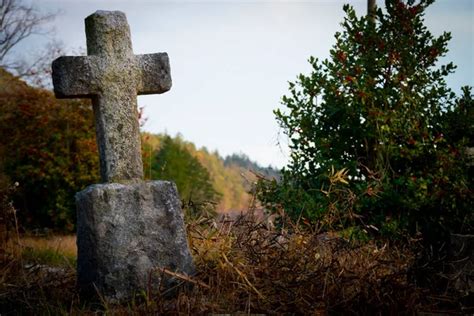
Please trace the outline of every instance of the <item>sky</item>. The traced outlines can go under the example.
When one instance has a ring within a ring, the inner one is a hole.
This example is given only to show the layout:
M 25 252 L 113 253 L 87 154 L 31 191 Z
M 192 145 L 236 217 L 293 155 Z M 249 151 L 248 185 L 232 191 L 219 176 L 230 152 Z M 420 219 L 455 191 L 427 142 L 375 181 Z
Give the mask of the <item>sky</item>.
M 299 73 L 310 73 L 309 57 L 326 58 L 334 42 L 334 33 L 341 30 L 340 23 L 344 18 L 342 5 L 349 2 L 360 16 L 366 13 L 366 0 L 343 1 L 337 0 L 289 1 L 190 1 L 178 0 L 170 1 L 132 0 L 34 0 L 33 4 L 45 12 L 58 12 L 57 16 L 49 25 L 54 30 L 51 34 L 33 37 L 18 46 L 17 54 L 27 54 L 39 49 L 53 38 L 62 43 L 68 51 L 85 50 L 86 43 L 83 19 L 97 10 L 119 10 L 126 13 L 131 30 L 134 54 L 167 52 L 170 59 L 173 87 L 165 94 L 138 97 L 138 107 L 145 107 L 144 112 L 148 119 L 142 130 L 155 133 L 181 134 L 183 138 L 211 151 L 217 150 L 221 156 L 242 152 L 263 166 L 283 167 L 288 161 L 287 142 L 274 117 L 273 110 L 282 107 L 280 100 L 288 91 L 288 81 L 294 81 Z M 438 0 L 426 11 L 426 24 L 434 35 L 440 35 L 445 31 L 450 31 L 453 37 L 449 45 L 449 52 L 444 61 L 453 61 L 458 67 L 456 73 L 447 78 L 448 85 L 458 92 L 463 85 L 474 86 L 474 0 Z

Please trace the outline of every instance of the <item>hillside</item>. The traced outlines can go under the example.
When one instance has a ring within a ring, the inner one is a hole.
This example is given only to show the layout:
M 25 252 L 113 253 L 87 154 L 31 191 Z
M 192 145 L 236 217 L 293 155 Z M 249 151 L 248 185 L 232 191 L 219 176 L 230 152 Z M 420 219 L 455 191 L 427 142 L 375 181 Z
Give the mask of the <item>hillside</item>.
M 270 179 L 274 178 L 279 180 L 280 174 L 278 170 L 271 166 L 265 167 L 260 166 L 259 164 L 251 160 L 247 155 L 243 153 L 233 154 L 224 158 L 224 166 L 228 167 L 232 166 L 236 166 L 241 168 L 245 170 L 250 170 L 260 175 Z
M 198 148 L 191 142 L 185 140 L 178 134 L 173 140 L 182 143 L 193 156 L 197 158 L 202 165 L 207 169 L 210 175 L 215 189 L 223 196 L 217 208 L 217 212 L 239 211 L 243 211 L 247 209 L 249 205 L 251 197 L 249 193 L 256 178 L 255 173 L 261 174 L 269 178 L 273 177 L 278 178 L 278 172 L 274 169 L 270 167 L 264 168 L 252 161 L 246 156 L 242 154 L 236 154 L 223 158 L 216 152 L 210 152 L 206 147 Z M 142 140 L 145 149 L 154 152 L 160 149 L 160 143 L 164 135 L 157 134 L 143 133 Z M 147 177 L 151 172 L 151 165 L 149 160 L 144 158 L 144 170 Z
M 51 91 L 32 87 L 0 68 L 0 138 L 0 193 L 8 191 L 18 182 L 13 195 L 14 205 L 19 211 L 19 218 L 22 225 L 33 228 L 48 227 L 69 231 L 74 231 L 75 216 L 74 194 L 91 184 L 99 182 L 99 166 L 94 127 L 93 111 L 89 100 L 79 100 L 75 99 L 61 100 L 56 99 Z M 245 210 L 248 206 L 250 199 L 248 192 L 255 177 L 249 170 L 256 165 L 247 158 L 245 164 L 238 164 L 236 159 L 224 159 L 216 152 L 211 152 L 204 148 L 197 148 L 194 144 L 176 136 L 174 140 L 179 141 L 199 162 L 208 172 L 213 187 L 221 195 L 220 202 L 215 209 L 220 213 L 232 210 Z M 144 168 L 146 177 L 150 180 L 150 155 L 146 156 L 147 152 L 154 155 L 159 148 L 162 135 L 153 135 L 143 132 Z

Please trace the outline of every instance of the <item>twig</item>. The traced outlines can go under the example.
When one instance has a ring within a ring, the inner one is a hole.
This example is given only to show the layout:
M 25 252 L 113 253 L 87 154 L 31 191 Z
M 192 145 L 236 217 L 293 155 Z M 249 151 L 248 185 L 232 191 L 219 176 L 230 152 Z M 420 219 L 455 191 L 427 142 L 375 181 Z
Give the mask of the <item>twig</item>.
M 261 299 L 265 299 L 265 298 L 255 287 L 241 271 L 230 262 L 224 252 L 222 255 L 225 261 L 237 272 L 248 285 Z
M 210 286 L 198 280 L 195 280 L 186 275 L 171 271 L 165 268 L 158 268 L 159 271 L 163 273 L 167 274 L 181 280 L 185 281 L 198 285 L 207 289 L 210 289 Z

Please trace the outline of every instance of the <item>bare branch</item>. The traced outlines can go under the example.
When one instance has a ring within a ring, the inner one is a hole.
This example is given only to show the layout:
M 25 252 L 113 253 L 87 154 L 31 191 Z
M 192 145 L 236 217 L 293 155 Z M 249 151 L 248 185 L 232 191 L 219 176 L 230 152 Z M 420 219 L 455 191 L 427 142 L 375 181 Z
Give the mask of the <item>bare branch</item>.
M 47 54 L 41 57 L 37 57 L 27 66 L 28 63 L 16 57 L 10 57 L 13 48 L 25 39 L 35 34 L 45 34 L 49 32 L 43 29 L 43 25 L 53 19 L 57 15 L 53 13 L 43 14 L 37 8 L 32 5 L 28 6 L 21 3 L 21 0 L 0 0 L 0 66 L 6 69 L 15 71 L 17 76 L 23 77 L 33 69 L 37 68 Z
M 57 41 L 52 41 L 45 46 L 42 50 L 38 51 L 35 55 L 30 57 L 28 62 L 23 59 L 18 59 L 8 65 L 5 69 L 13 73 L 27 82 L 32 85 L 48 89 L 52 88 L 51 73 L 51 61 L 62 55 L 67 54 L 62 44 Z

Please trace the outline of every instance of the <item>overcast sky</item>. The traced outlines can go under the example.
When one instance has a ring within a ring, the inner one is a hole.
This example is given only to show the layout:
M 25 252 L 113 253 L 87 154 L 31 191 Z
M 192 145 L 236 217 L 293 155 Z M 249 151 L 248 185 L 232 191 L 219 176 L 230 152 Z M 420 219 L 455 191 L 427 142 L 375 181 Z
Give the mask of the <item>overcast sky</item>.
M 299 73 L 308 73 L 310 69 L 307 59 L 311 55 L 320 58 L 325 58 L 334 41 L 333 34 L 341 29 L 339 24 L 343 18 L 342 4 L 347 2 L 353 5 L 359 15 L 366 13 L 366 0 L 355 1 L 317 0 L 302 2 L 284 1 L 227 1 L 205 2 L 201 1 L 89 0 L 37 0 L 33 3 L 43 10 L 60 12 L 52 24 L 55 30 L 54 37 L 63 42 L 67 49 L 85 48 L 84 18 L 97 10 L 119 10 L 126 13 L 131 29 L 133 47 L 136 54 L 159 52 L 168 52 L 170 59 L 173 88 L 165 94 L 139 97 L 138 104 L 145 107 L 145 115 L 149 118 L 144 130 L 156 133 L 182 134 L 185 139 L 193 142 L 199 147 L 204 146 L 223 155 L 242 152 L 263 165 L 283 166 L 287 162 L 285 139 L 279 132 L 272 110 L 280 106 L 280 99 L 287 91 L 287 82 L 294 80 Z M 452 32 L 453 38 L 449 46 L 450 51 L 447 59 L 458 65 L 458 70 L 447 82 L 457 93 L 462 85 L 474 85 L 474 0 L 439 0 L 427 10 L 426 23 L 434 35 L 440 35 L 444 30 Z M 40 48 L 49 38 L 44 36 L 31 39 L 20 48 L 22 53 Z

